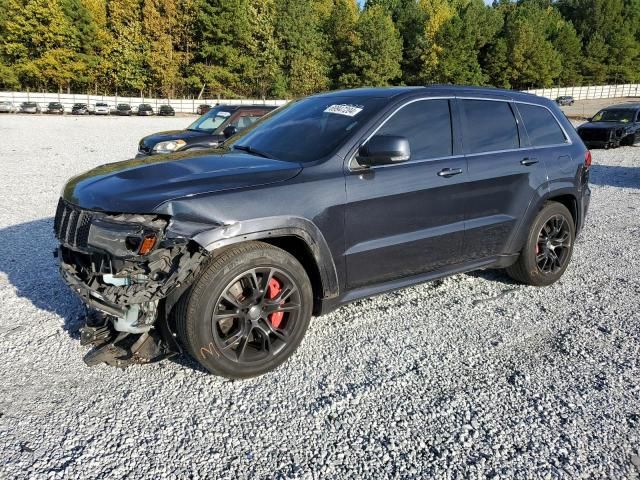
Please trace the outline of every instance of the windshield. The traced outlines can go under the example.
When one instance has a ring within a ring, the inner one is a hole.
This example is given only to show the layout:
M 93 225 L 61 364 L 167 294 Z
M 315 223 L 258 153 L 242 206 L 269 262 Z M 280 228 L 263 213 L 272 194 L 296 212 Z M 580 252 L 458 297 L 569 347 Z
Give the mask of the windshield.
M 127 104 L 120 104 L 116 107 L 121 110 L 125 109 L 129 109 L 131 107 Z
M 108 105 L 103 103 L 98 103 L 97 102 L 96 107 L 108 107 Z
M 189 126 L 187 129 L 194 131 L 201 131 L 211 133 L 222 126 L 232 115 L 232 111 L 224 107 L 217 107 L 210 110 Z
M 61 104 L 59 103 L 51 103 L 50 102 L 49 107 L 54 108 L 61 107 Z
M 354 132 L 363 125 L 387 102 L 385 98 L 356 96 L 319 96 L 306 98 L 289 104 L 275 111 L 245 131 L 229 146 L 258 151 L 268 156 L 287 161 L 304 162 L 313 162 L 325 157 L 334 151 Z
M 592 122 L 618 122 L 625 123 L 632 122 L 634 117 L 635 111 L 630 109 L 612 109 L 610 110 L 603 110 L 599 112 L 592 118 Z

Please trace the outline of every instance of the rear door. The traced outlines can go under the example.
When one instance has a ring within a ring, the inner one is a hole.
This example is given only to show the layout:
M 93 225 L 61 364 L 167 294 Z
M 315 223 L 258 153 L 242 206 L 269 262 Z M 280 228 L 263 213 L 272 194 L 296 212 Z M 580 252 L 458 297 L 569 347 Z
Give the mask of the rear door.
M 345 232 L 348 287 L 354 288 L 434 270 L 459 262 L 464 234 L 464 187 L 467 174 L 466 160 L 462 156 L 452 130 L 450 101 L 446 99 L 421 99 L 410 101 L 394 112 L 377 131 L 375 135 L 398 135 L 408 138 L 411 149 L 411 158 L 407 162 L 361 170 L 354 169 L 352 164 L 346 178 L 347 198 Z
M 490 257 L 504 253 L 509 241 L 540 187 L 546 185 L 546 170 L 536 151 L 530 148 L 516 110 L 512 102 L 507 99 L 470 99 L 460 98 L 457 103 L 461 124 L 463 148 L 468 162 L 468 179 L 466 195 L 466 226 L 464 244 L 464 256 L 467 261 Z

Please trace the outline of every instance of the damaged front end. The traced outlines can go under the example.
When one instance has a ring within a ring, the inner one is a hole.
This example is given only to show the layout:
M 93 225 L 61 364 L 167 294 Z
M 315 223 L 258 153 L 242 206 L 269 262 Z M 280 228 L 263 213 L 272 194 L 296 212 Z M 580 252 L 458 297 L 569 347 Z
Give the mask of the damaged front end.
M 60 198 L 53 228 L 60 245 L 55 253 L 59 260 L 60 270 L 63 279 L 81 298 L 88 308 L 85 328 L 81 328 L 81 344 L 95 347 L 83 358 L 89 366 L 101 363 L 124 367 L 131 363 L 147 363 L 161 360 L 178 353 L 180 348 L 169 328 L 167 316 L 171 307 L 194 280 L 207 253 L 187 238 L 168 234 L 169 220 L 158 215 L 112 214 L 82 209 Z

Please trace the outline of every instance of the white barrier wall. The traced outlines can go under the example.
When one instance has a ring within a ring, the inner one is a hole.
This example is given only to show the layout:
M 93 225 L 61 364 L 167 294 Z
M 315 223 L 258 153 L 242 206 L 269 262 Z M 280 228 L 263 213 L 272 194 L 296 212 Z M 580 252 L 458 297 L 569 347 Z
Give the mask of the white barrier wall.
M 106 96 L 79 94 L 35 93 L 23 92 L 0 92 L 0 101 L 10 101 L 17 107 L 23 102 L 29 101 L 38 103 L 44 110 L 49 102 L 61 102 L 68 112 L 75 103 L 85 103 L 92 107 L 97 103 L 107 103 L 111 108 L 120 103 L 128 103 L 134 108 L 143 103 L 151 104 L 156 112 L 161 105 L 170 104 L 177 113 L 195 113 L 197 107 L 201 104 L 215 105 L 217 103 L 233 105 L 244 104 L 281 105 L 287 102 L 287 100 L 233 99 L 170 99 L 135 97 Z M 527 90 L 527 92 L 552 99 L 562 96 L 572 96 L 577 100 L 628 97 L 640 97 L 640 84 L 626 84 L 622 85 L 609 85 L 539 89 Z
M 0 92 L 0 101 L 10 101 L 17 107 L 24 102 L 37 102 L 43 110 L 51 102 L 57 102 L 62 103 L 66 111 L 70 112 L 73 104 L 78 103 L 88 104 L 92 107 L 97 103 L 106 103 L 113 108 L 119 103 L 129 103 L 133 108 L 143 103 L 151 104 L 156 113 L 161 105 L 171 105 L 177 113 L 195 113 L 198 105 L 203 104 L 215 105 L 216 103 L 232 105 L 247 104 L 274 105 L 278 106 L 288 102 L 284 100 L 233 99 L 170 99 L 135 97 L 90 95 L 82 94 L 32 93 L 27 92 Z
M 622 85 L 604 85 L 596 86 L 568 87 L 528 90 L 526 92 L 545 97 L 555 100 L 558 96 L 572 96 L 575 100 L 594 99 L 632 97 L 640 97 L 640 84 L 626 84 Z

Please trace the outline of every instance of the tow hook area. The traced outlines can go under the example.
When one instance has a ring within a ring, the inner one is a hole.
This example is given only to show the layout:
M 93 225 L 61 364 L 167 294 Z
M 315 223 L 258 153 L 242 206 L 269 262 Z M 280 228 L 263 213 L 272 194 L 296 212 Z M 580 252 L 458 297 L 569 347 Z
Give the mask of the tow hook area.
M 84 362 L 89 366 L 94 366 L 102 363 L 121 368 L 125 368 L 132 364 L 144 364 L 157 362 L 175 355 L 180 352 L 169 347 L 166 343 L 162 341 L 160 332 L 156 329 L 140 334 L 135 334 L 116 331 L 109 316 L 98 311 L 87 310 L 86 326 L 80 329 L 80 345 L 93 347 L 84 357 Z

